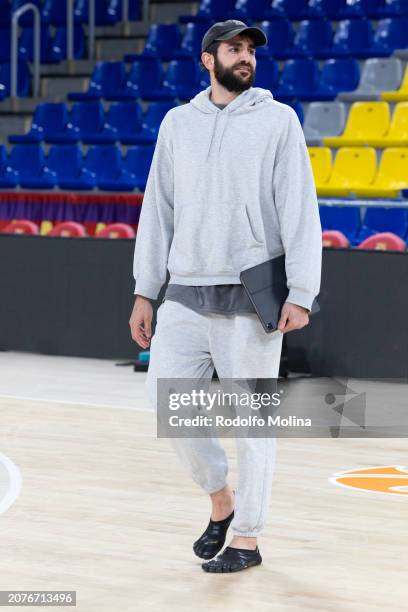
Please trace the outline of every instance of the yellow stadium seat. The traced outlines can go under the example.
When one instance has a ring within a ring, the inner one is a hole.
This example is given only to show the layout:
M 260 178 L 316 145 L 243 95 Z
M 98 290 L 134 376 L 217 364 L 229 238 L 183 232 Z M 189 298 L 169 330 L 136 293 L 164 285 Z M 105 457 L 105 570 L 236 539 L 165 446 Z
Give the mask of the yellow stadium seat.
M 328 182 L 332 169 L 332 153 L 329 147 L 309 147 L 308 149 L 315 182 L 317 192 L 320 186 L 325 184 Z
M 374 138 L 380 139 L 388 132 L 390 125 L 390 112 L 389 105 L 385 102 L 355 102 L 351 106 L 344 132 L 340 136 L 323 138 L 323 142 L 325 146 L 333 147 L 350 146 L 359 146 L 364 145 Z
M 46 235 L 52 229 L 53 225 L 53 224 L 51 221 L 47 220 L 43 220 L 40 225 L 40 235 Z
M 372 184 L 360 187 L 355 189 L 356 196 L 363 197 L 382 198 L 380 197 L 390 198 L 399 197 L 401 189 L 408 188 L 408 148 L 400 148 L 389 148 L 384 150 L 379 164 L 378 171 Z
M 98 222 L 95 228 L 95 234 L 102 230 L 106 227 L 106 224 L 102 222 Z
M 407 64 L 405 71 L 403 79 L 399 89 L 395 91 L 385 91 L 381 93 L 381 99 L 388 101 L 397 102 L 404 101 L 408 101 L 408 66 Z
M 408 102 L 401 102 L 396 105 L 393 114 L 389 130 L 383 137 L 370 139 L 368 140 L 368 144 L 375 147 L 380 148 L 404 146 L 408 146 Z
M 342 197 L 355 193 L 357 187 L 362 187 L 373 182 L 377 169 L 377 161 L 375 148 L 369 147 L 345 147 L 338 150 L 333 166 L 333 169 L 328 182 L 317 187 L 317 196 Z

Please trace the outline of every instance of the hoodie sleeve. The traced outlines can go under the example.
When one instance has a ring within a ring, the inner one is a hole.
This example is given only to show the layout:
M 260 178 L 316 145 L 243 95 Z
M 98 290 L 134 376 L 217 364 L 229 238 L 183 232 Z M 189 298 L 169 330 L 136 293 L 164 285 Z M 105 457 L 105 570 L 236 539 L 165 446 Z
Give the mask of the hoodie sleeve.
M 314 299 L 320 292 L 322 252 L 322 231 L 314 179 L 310 159 L 301 125 L 294 110 L 288 106 L 289 117 L 277 146 L 273 177 L 273 194 L 280 224 L 281 238 L 285 253 L 287 284 L 289 291 L 286 301 L 306 308 L 310 311 Z
M 167 262 L 174 231 L 174 215 L 173 190 L 174 186 L 173 171 L 173 158 L 168 137 L 167 115 L 161 123 L 151 165 L 145 190 L 139 220 L 134 253 L 133 272 L 136 283 L 134 293 L 155 300 L 167 278 Z

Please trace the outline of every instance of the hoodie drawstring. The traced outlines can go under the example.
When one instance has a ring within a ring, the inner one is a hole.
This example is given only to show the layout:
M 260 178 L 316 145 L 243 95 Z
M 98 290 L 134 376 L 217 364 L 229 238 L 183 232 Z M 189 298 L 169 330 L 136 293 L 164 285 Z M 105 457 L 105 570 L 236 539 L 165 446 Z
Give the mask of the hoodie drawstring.
M 228 108 L 225 112 L 214 109 L 214 104 L 210 101 L 211 86 L 209 86 L 197 94 L 189 101 L 197 110 L 207 114 L 215 115 L 209 147 L 207 154 L 207 160 L 209 159 L 211 151 L 216 139 L 216 133 L 218 125 L 218 119 L 220 115 L 225 119 L 220 136 L 218 151 L 217 153 L 221 152 L 223 140 L 229 119 L 231 113 L 236 113 L 247 112 L 248 108 L 273 99 L 273 94 L 268 90 L 258 87 L 252 87 L 239 95 L 236 99 L 229 103 Z
M 215 121 L 214 121 L 212 134 L 210 143 L 207 155 L 207 159 L 209 158 L 216 132 L 217 128 L 218 117 L 220 116 L 220 113 L 216 113 L 215 117 Z M 228 112 L 223 116 L 227 118 L 226 119 L 221 133 L 219 145 L 218 152 L 221 152 L 222 141 L 225 133 L 226 127 L 229 118 L 229 114 Z
M 213 125 L 213 129 L 210 143 L 207 155 L 207 160 L 210 155 L 210 153 L 212 146 L 214 138 L 216 132 L 217 124 L 219 114 L 218 111 L 215 115 L 215 120 Z
M 227 111 L 226 115 L 226 119 L 224 123 L 224 125 L 220 139 L 219 150 L 219 152 L 221 152 L 221 148 L 222 142 L 226 128 L 227 123 L 229 118 L 229 114 Z

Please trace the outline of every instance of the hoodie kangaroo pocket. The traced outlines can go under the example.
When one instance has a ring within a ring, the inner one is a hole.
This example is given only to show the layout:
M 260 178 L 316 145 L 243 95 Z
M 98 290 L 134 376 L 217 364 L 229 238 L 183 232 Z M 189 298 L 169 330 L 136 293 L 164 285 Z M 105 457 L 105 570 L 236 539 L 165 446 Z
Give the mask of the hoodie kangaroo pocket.
M 260 239 L 257 237 L 257 233 L 254 228 L 254 225 L 251 219 L 247 205 L 245 205 L 245 212 L 247 219 L 249 227 L 250 232 L 252 236 L 253 241 L 258 244 L 262 246 L 264 246 L 264 241 Z
M 184 206 L 175 218 L 174 235 L 169 255 L 168 268 L 171 273 L 187 276 L 201 275 L 205 276 L 229 274 L 237 274 L 246 264 L 259 260 L 261 254 L 265 253 L 265 244 L 260 239 L 259 232 L 255 233 L 255 228 L 245 204 L 235 201 L 233 205 L 226 203 L 219 203 L 216 209 L 206 207 Z

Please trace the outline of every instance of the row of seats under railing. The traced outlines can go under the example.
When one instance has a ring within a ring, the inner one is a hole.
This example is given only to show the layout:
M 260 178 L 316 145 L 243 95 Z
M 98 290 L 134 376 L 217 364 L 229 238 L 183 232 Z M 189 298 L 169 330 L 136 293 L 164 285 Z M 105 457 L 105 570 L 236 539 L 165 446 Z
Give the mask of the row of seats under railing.
M 379 232 L 374 235 L 367 238 L 354 247 L 350 245 L 349 241 L 343 233 L 337 230 L 326 230 L 322 232 L 322 245 L 326 248 L 355 248 L 367 250 L 396 251 L 403 252 L 407 251 L 407 245 L 402 238 L 391 232 Z M 58 222 L 53 226 L 51 222 L 49 225 L 49 230 L 41 234 L 46 236 L 57 237 L 83 238 L 88 236 L 85 226 L 80 223 L 73 221 Z M 98 224 L 98 228 L 93 237 L 106 238 L 120 238 L 135 239 L 135 232 L 131 225 L 123 223 L 113 223 L 108 225 Z M 13 220 L 1 230 L 1 233 L 24 235 L 40 235 L 40 229 L 36 223 L 30 220 Z
M 40 55 L 41 43 L 41 17 L 39 8 L 33 2 L 27 2 L 13 12 L 11 18 L 11 52 L 10 56 L 11 68 L 11 73 L 10 77 L 11 81 L 11 100 L 14 105 L 17 98 L 18 70 L 18 31 L 20 19 L 27 13 L 31 12 L 33 16 L 34 27 L 33 46 L 33 84 L 32 91 L 33 97 L 38 98 L 40 91 L 40 65 L 41 59 Z M 71 63 L 74 59 L 74 16 L 75 0 L 66 0 L 67 12 L 66 16 L 67 26 L 67 61 Z M 95 46 L 95 0 L 87 0 L 88 4 L 88 56 L 90 60 L 94 60 Z M 127 33 L 129 22 L 129 0 L 121 0 L 122 4 L 122 22 Z M 142 21 L 147 24 L 149 11 L 149 0 L 143 0 Z

